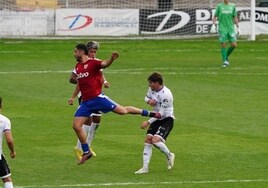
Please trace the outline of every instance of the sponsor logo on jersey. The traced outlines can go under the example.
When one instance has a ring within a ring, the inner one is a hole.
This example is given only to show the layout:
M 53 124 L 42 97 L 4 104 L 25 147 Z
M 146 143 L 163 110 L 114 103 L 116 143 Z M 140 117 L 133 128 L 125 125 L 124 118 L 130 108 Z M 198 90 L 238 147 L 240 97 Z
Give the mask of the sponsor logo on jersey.
M 164 100 L 163 98 L 162 107 L 167 108 L 168 106 L 169 101 L 168 100 L 166 97 Z
M 89 75 L 89 73 L 87 72 L 83 73 L 81 73 L 77 74 L 77 79 L 84 78 L 84 77 L 88 77 Z

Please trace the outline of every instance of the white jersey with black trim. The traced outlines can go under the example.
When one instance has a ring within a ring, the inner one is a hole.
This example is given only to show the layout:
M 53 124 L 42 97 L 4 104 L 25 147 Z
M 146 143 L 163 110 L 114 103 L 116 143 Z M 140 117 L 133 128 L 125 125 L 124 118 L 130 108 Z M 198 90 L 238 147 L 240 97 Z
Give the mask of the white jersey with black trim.
M 3 153 L 2 149 L 2 145 L 4 134 L 4 132 L 8 130 L 11 130 L 11 124 L 10 120 L 6 117 L 0 114 L 0 135 L 1 133 L 0 138 L 0 158 L 1 160 L 1 156 Z
M 154 106 L 153 110 L 156 112 L 159 112 L 161 115 L 161 119 L 168 117 L 176 118 L 174 116 L 173 97 L 172 92 L 166 86 L 162 86 L 164 87 L 160 90 L 158 91 L 152 91 L 150 87 L 145 97 L 145 101 L 148 102 L 149 99 L 152 99 L 156 101 L 158 103 Z M 158 119 L 152 118 L 148 121 L 151 123 Z

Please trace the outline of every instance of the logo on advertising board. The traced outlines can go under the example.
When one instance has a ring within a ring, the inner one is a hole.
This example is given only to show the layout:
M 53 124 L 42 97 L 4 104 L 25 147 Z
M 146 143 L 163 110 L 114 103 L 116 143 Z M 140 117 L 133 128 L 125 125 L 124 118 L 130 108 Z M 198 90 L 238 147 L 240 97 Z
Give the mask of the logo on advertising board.
M 112 36 L 135 35 L 139 34 L 139 9 L 56 9 L 56 35 L 64 35 L 85 36 L 89 35 L 104 36 Z
M 67 22 L 66 27 L 67 28 L 60 28 L 57 30 L 64 31 L 71 31 L 78 30 L 84 28 L 88 26 L 92 23 L 93 19 L 89 16 L 85 15 L 78 14 L 80 15 L 73 15 L 65 17 L 64 17 L 61 19 L 65 22 Z
M 209 34 L 212 23 L 212 16 L 214 15 L 215 9 L 183 9 L 166 11 L 152 10 L 146 10 L 142 9 L 140 12 L 140 34 L 160 35 L 164 34 L 179 35 L 192 35 Z M 238 18 L 240 23 L 241 33 L 242 34 L 246 33 L 248 27 L 250 27 L 250 8 L 237 8 Z M 256 10 L 255 18 L 257 23 L 268 24 L 268 13 L 263 10 L 263 11 Z
M 265 23 L 263 24 L 268 24 L 268 11 L 264 12 L 266 11 L 258 11 L 257 9 L 256 13 L 256 17 L 255 15 L 256 21 L 256 22 Z
M 94 26 L 97 28 L 112 28 L 116 27 L 121 28 L 134 28 L 138 27 L 139 22 L 138 19 L 129 17 L 125 17 L 127 18 L 112 16 L 114 17 L 95 17 L 94 22 Z
M 155 11 L 153 12 L 150 10 L 141 10 L 140 14 L 140 18 L 141 22 L 140 29 L 141 34 L 157 34 L 174 33 L 185 32 L 185 31 L 184 27 L 191 22 L 190 16 L 187 12 L 175 10 L 172 10 L 163 12 L 159 12 Z

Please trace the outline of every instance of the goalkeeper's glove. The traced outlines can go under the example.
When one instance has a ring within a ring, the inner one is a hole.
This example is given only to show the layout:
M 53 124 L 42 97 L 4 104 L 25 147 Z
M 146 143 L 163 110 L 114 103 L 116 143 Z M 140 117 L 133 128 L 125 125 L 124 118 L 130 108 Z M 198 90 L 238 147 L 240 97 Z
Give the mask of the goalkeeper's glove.
M 235 32 L 237 36 L 238 37 L 239 37 L 241 32 L 240 33 L 240 29 L 238 25 L 235 25 Z
M 217 33 L 217 29 L 215 24 L 212 24 L 210 31 L 211 34 L 213 34 Z

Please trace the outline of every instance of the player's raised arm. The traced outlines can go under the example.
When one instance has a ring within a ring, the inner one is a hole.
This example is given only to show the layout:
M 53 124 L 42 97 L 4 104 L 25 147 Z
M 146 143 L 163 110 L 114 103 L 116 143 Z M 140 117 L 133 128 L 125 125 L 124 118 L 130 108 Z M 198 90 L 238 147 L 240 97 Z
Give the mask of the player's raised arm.
M 113 62 L 115 60 L 119 57 L 119 53 L 117 52 L 113 52 L 110 58 L 106 60 L 102 61 L 101 66 L 103 68 L 109 67 Z

